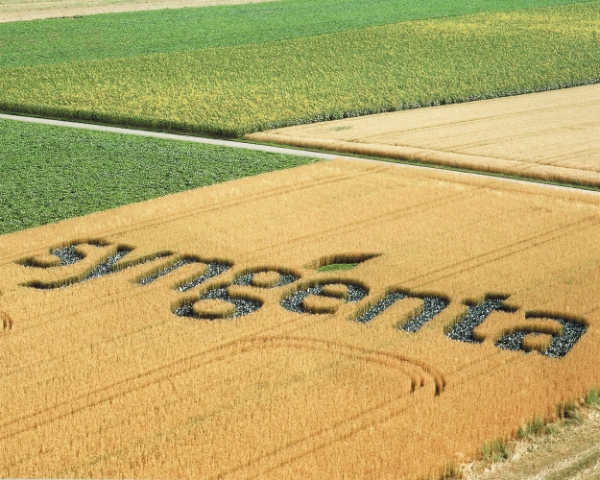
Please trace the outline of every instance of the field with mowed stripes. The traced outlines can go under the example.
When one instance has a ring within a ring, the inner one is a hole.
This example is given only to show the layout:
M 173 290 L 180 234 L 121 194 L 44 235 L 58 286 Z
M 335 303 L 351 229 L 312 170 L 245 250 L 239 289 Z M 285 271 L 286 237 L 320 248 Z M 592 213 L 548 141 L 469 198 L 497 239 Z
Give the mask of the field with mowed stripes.
M 315 148 L 349 154 L 360 154 L 451 168 L 459 168 L 482 172 L 595 188 L 600 187 L 600 85 L 596 84 L 538 93 L 406 111 L 380 114 L 284 128 L 247 135 L 249 140 L 278 143 L 307 148 Z

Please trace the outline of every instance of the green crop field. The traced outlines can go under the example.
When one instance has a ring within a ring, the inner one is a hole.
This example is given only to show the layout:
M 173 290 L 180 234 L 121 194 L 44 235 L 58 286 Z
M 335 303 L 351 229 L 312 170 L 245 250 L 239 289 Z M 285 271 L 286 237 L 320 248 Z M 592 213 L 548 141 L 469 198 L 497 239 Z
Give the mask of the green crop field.
M 429 20 L 419 20 L 343 31 L 338 33 L 242 45 L 106 59 L 88 60 L 0 69 L 0 110 L 232 137 L 267 128 L 405 108 L 491 97 L 593 82 L 600 80 L 600 3 L 592 2 L 557 7 L 486 13 Z
M 424 105 L 507 94 L 597 81 L 600 76 L 599 18 L 600 4 L 596 1 L 556 7 L 574 1 L 502 0 L 453 2 L 408 0 L 401 2 L 341 0 L 286 0 L 258 4 L 128 13 L 0 24 L 0 110 L 231 136 L 268 127 Z M 197 187 L 314 161 L 309 159 L 185 143 L 0 121 L 0 234 Z
M 0 235 L 102 210 L 239 178 L 315 162 L 314 158 L 293 156 L 202 144 L 34 124 L 0 119 Z
M 28 22 L 0 23 L 0 68 L 95 59 L 129 57 L 144 54 L 194 50 L 255 43 L 326 34 L 347 30 L 411 20 L 469 14 L 485 11 L 498 11 L 581 3 L 577 0 L 463 0 L 459 2 L 443 0 L 279 0 L 266 3 L 200 8 L 177 9 L 96 15 Z

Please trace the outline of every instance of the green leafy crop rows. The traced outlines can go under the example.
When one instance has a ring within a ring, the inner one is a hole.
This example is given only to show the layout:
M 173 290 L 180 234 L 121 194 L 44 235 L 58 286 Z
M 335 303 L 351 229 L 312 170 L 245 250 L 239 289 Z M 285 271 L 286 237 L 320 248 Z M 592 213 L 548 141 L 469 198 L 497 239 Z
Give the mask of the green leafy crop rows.
M 0 120 L 0 235 L 98 211 L 243 177 L 315 162 L 313 158 L 278 154 L 170 140 L 164 140 L 120 134 L 106 133 L 4 120 Z

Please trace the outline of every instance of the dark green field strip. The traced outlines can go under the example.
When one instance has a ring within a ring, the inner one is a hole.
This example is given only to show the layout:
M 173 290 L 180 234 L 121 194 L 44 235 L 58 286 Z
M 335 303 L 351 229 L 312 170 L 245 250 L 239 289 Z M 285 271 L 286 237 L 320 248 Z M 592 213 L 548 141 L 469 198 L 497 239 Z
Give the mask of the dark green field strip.
M 23 113 L 234 137 L 254 131 L 281 126 L 412 107 L 485 98 L 593 82 L 600 78 L 600 2 L 558 7 L 482 14 L 445 19 L 414 21 L 320 36 L 243 46 L 105 60 L 5 69 L 0 69 L 0 110 Z
M 0 24 L 0 67 L 22 66 L 96 59 L 128 57 L 144 54 L 194 50 L 303 37 L 410 20 L 468 14 L 486 11 L 510 10 L 555 5 L 580 3 L 576 0 L 460 0 L 280 0 L 267 3 L 94 15 L 72 18 L 53 19 Z
M 0 235 L 123 205 L 239 178 L 316 162 L 313 158 L 277 154 L 169 140 L 153 139 L 122 134 L 104 133 L 68 128 L 25 123 L 0 119 Z

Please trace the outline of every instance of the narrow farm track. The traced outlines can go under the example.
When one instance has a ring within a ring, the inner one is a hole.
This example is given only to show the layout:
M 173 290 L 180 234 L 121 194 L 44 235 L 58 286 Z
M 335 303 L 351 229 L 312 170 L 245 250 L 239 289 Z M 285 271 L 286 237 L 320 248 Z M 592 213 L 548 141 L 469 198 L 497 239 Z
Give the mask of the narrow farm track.
M 119 127 L 115 127 L 85 123 L 57 120 L 38 117 L 32 117 L 0 113 L 0 119 L 10 120 L 65 127 L 96 131 L 100 131 L 155 138 L 160 138 L 205 144 L 215 145 L 259 151 L 294 155 L 329 160 L 345 157 L 341 154 L 316 152 L 307 149 L 299 150 L 283 146 L 279 147 L 257 143 L 247 143 L 239 141 L 224 140 L 178 134 L 174 134 Z M 487 169 L 479 172 L 474 168 L 467 167 L 467 172 L 454 172 L 457 176 L 486 175 L 490 173 Z M 514 178 L 505 180 L 509 182 L 531 182 L 539 179 L 532 177 L 526 176 L 522 179 Z M 542 185 L 551 190 L 556 189 L 563 190 L 571 187 L 559 185 Z M 383 163 L 390 163 L 383 160 L 377 160 L 352 156 L 368 162 Z M 277 134 L 270 140 L 276 143 L 281 142 L 281 137 Z M 408 168 L 414 168 L 419 169 L 428 167 L 408 165 L 396 165 Z M 445 165 L 431 164 L 434 168 Z M 398 160 L 393 155 L 389 159 Z M 308 147 L 316 148 L 313 144 Z M 254 139 L 253 135 L 247 138 Z
M 600 84 L 595 84 L 545 92 L 459 104 L 381 114 L 285 128 L 246 135 L 250 139 L 308 148 L 316 148 L 356 154 L 379 156 L 523 177 L 600 187 Z
M 19 121 L 65 127 L 124 134 L 183 141 L 223 146 L 275 153 L 280 153 L 318 158 L 330 160 L 339 157 L 339 155 L 329 154 L 293 149 L 233 141 L 215 139 L 200 137 L 132 129 L 128 128 L 114 127 L 84 123 L 54 120 L 37 117 L 31 117 L 16 115 L 4 114 L 0 113 L 0 119 Z
M 511 457 L 507 461 L 490 464 L 483 461 L 470 463 L 462 465 L 461 480 L 597 480 L 600 476 L 600 407 L 596 404 L 581 409 L 579 415 L 582 420 L 574 425 L 563 425 L 559 423 L 552 426 L 553 432 L 545 435 L 529 437 L 510 443 Z

